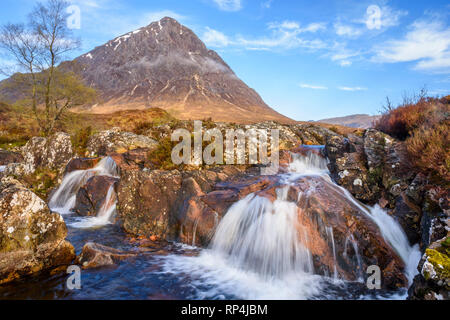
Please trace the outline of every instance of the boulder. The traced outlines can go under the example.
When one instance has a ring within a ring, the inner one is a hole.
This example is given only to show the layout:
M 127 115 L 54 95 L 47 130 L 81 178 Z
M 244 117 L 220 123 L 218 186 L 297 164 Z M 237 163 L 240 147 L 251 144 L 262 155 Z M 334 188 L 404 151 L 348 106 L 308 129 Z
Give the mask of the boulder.
M 153 170 L 122 170 L 121 180 L 118 190 L 118 197 L 119 219 L 121 224 L 125 231 L 134 235 L 148 237 L 153 236 L 165 240 L 177 240 L 181 238 L 187 243 L 192 244 L 192 237 L 195 223 L 186 218 L 196 215 L 190 207 L 199 201 L 199 197 L 205 195 L 222 182 L 245 173 L 245 167 L 237 166 L 222 166 L 209 170 L 199 170 L 187 171 L 182 173 L 176 170 L 171 171 Z M 256 168 L 250 172 L 259 172 Z
M 169 229 L 175 224 L 171 223 L 171 210 L 180 193 L 182 178 L 181 174 L 178 170 L 170 171 L 166 171 L 156 170 L 152 171 L 146 170 L 131 170 L 127 171 L 123 170 L 121 176 L 121 181 L 118 191 L 118 198 L 119 216 L 120 222 L 124 230 L 130 234 L 149 237 L 153 235 L 162 238 L 166 238 L 172 230 Z
M 402 192 L 402 194 L 396 198 L 393 214 L 402 227 L 406 234 L 411 245 L 420 242 L 420 225 L 422 216 L 422 212 L 420 207 L 416 205 Z
M 99 267 L 113 266 L 117 265 L 121 261 L 134 257 L 137 255 L 136 253 L 126 252 L 99 244 L 91 242 L 84 244 L 81 254 L 77 258 L 78 262 L 82 267 L 84 269 L 101 268 Z
M 64 175 L 65 175 L 71 172 L 81 170 L 86 170 L 94 168 L 102 159 L 103 158 L 75 158 L 71 160 L 68 163 L 65 168 Z
M 136 148 L 138 149 L 131 150 L 124 153 L 118 153 L 116 152 L 108 154 L 116 163 L 118 167 L 122 170 L 131 170 L 135 169 L 136 170 L 141 169 L 145 167 L 152 167 L 152 166 L 148 159 L 148 153 L 152 150 L 148 148 Z
M 11 163 L 19 163 L 23 162 L 23 158 L 21 154 L 19 153 L 0 149 L 0 166 L 5 166 Z
M 5 283 L 38 272 L 57 268 L 68 265 L 74 260 L 75 254 L 73 246 L 65 240 L 67 233 L 66 226 L 61 216 L 56 213 L 51 213 L 46 203 L 32 192 L 24 187 L 20 182 L 10 177 L 5 177 L 0 180 L 0 284 Z
M 418 269 L 420 273 L 415 278 L 413 283 L 408 292 L 408 300 L 450 300 L 450 232 L 447 236 L 440 240 L 433 243 L 425 252 L 419 264 Z
M 47 138 L 39 137 L 34 137 L 28 141 L 28 143 L 22 148 L 21 152 L 23 156 L 26 170 L 26 174 L 34 173 L 39 168 L 46 168 L 54 170 L 59 170 L 64 167 L 65 167 L 74 154 L 71 141 L 70 135 L 60 132 L 53 135 Z
M 108 155 L 111 153 L 122 153 L 139 148 L 143 148 L 154 149 L 158 144 L 157 142 L 149 137 L 128 132 L 123 132 L 118 128 L 113 128 L 113 129 L 100 132 L 92 136 L 87 143 L 87 151 L 90 156 L 103 156 Z
M 119 179 L 113 177 L 107 176 L 94 176 L 89 178 L 85 185 L 80 188 L 76 196 L 76 203 L 74 208 L 74 212 L 81 216 L 97 216 L 97 215 L 105 202 L 109 190 L 112 186 L 116 191 Z
M 183 183 L 190 184 L 191 194 L 186 203 L 185 214 L 179 216 L 180 231 L 179 238 L 182 242 L 202 247 L 208 246 L 219 222 L 233 204 L 252 193 L 265 198 L 272 202 L 276 200 L 280 189 L 287 187 L 287 201 L 296 204 L 298 210 L 299 228 L 298 232 L 304 244 L 311 252 L 316 272 L 327 275 L 333 275 L 335 266 L 340 278 L 354 281 L 364 276 L 368 266 L 377 264 L 383 272 L 383 288 L 395 288 L 407 286 L 407 280 L 403 274 L 404 264 L 400 258 L 384 239 L 377 225 L 351 201 L 338 191 L 332 183 L 321 177 L 303 177 L 295 181 L 289 186 L 284 185 L 279 176 L 270 177 L 248 177 L 243 180 L 216 184 L 213 191 L 205 194 L 194 180 L 190 179 Z M 304 234 L 308 235 L 306 240 Z

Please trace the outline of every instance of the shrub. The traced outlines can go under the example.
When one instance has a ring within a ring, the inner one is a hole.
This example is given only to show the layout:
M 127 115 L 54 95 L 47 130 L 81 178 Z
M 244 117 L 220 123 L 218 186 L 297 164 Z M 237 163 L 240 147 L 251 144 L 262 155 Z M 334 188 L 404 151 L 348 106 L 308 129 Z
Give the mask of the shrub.
M 448 182 L 450 182 L 450 137 L 449 132 L 450 126 L 448 121 L 444 123 L 439 123 L 429 128 L 421 128 L 415 131 L 409 139 L 407 139 L 406 144 L 409 157 L 420 171 L 430 173 L 439 179 L 443 179 Z
M 450 167 L 450 144 L 449 133 L 450 121 L 449 117 L 450 113 L 450 96 L 439 99 L 421 96 L 415 102 L 409 99 L 397 108 L 391 108 L 389 101 L 388 102 L 389 107 L 376 124 L 376 128 L 394 137 L 405 141 L 407 152 L 407 160 L 419 171 L 428 174 L 437 181 L 449 183 L 450 179 L 449 171 Z
M 72 144 L 74 148 L 76 153 L 81 156 L 85 155 L 87 151 L 87 144 L 89 139 L 93 132 L 91 126 L 90 126 L 78 129 L 72 137 Z

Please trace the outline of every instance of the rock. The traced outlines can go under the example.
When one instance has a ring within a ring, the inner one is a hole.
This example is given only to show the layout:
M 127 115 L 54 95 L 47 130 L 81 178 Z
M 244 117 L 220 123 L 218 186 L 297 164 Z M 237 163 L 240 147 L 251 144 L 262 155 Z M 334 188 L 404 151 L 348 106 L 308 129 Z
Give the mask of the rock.
M 123 132 L 118 128 L 114 128 L 110 130 L 100 132 L 92 136 L 87 143 L 87 150 L 90 156 L 103 156 L 108 155 L 111 153 L 124 153 L 128 151 L 140 148 L 154 149 L 158 144 L 156 141 L 146 136 L 138 135 L 128 132 Z
M 180 172 L 176 170 L 172 171 L 166 171 L 156 170 L 152 171 L 144 170 L 131 170 L 127 171 L 123 170 L 118 192 L 118 202 L 120 223 L 125 231 L 134 235 L 142 235 L 148 237 L 155 235 L 162 239 L 167 238 L 172 230 L 168 229 L 173 226 L 170 213 L 173 206 L 179 195 L 182 181 L 182 176 Z
M 103 158 L 75 158 L 71 160 L 68 163 L 65 168 L 64 175 L 74 171 L 91 169 L 95 167 L 102 159 Z
M 136 148 L 138 149 L 131 150 L 124 153 L 110 153 L 109 155 L 116 163 L 118 167 L 122 170 L 128 170 L 137 169 L 135 170 L 141 169 L 145 167 L 152 167 L 152 163 L 149 163 L 148 154 L 152 149 L 146 148 Z
M 186 243 L 204 247 L 208 246 L 218 224 L 231 206 L 251 193 L 255 193 L 259 196 L 267 198 L 272 202 L 277 198 L 278 190 L 284 187 L 288 187 L 287 198 L 289 202 L 297 204 L 299 221 L 303 228 L 299 228 L 299 235 L 309 234 L 306 246 L 310 249 L 316 270 L 323 274 L 332 275 L 334 271 L 333 247 L 335 248 L 337 272 L 342 279 L 355 280 L 363 276 L 368 266 L 373 265 L 379 265 L 383 273 L 383 288 L 396 288 L 406 286 L 407 281 L 403 273 L 404 264 L 391 247 L 384 240 L 379 229 L 372 220 L 349 200 L 344 196 L 330 197 L 329 194 L 336 194 L 336 188 L 320 177 L 304 177 L 292 182 L 292 186 L 285 186 L 278 175 L 268 177 L 248 177 L 242 180 L 216 184 L 213 191 L 205 194 L 197 184 L 190 178 L 189 182 L 192 196 L 187 201 L 185 214 L 179 217 L 181 226 L 180 240 Z M 351 245 L 351 241 L 355 241 L 358 252 L 354 252 L 356 247 Z M 334 245 L 331 240 L 330 229 L 333 233 Z
M 422 212 L 420 207 L 416 205 L 407 197 L 405 193 L 403 193 L 396 198 L 395 207 L 393 214 L 402 227 L 406 234 L 411 245 L 420 242 L 420 225 L 422 216 Z
M 335 163 L 330 162 L 329 167 L 331 175 L 334 181 L 345 188 L 357 199 L 366 203 L 373 204 L 377 202 L 380 196 L 380 189 L 377 183 L 373 183 L 367 170 L 364 163 L 364 158 L 360 152 L 355 152 L 351 153 L 346 153 L 341 157 L 336 159 Z
M 201 247 L 207 247 L 215 232 L 217 226 L 221 219 L 232 205 L 246 196 L 251 193 L 266 188 L 271 184 L 276 183 L 275 177 L 266 176 L 264 177 L 250 177 L 242 181 L 234 182 L 224 182 L 215 184 L 213 191 L 206 193 L 204 188 L 203 191 L 194 179 L 190 178 L 183 182 L 183 190 L 186 190 L 184 205 L 179 211 L 180 212 L 177 217 L 180 228 L 178 238 L 181 242 Z
M 207 194 L 226 180 L 245 174 L 245 167 L 227 165 L 208 170 L 200 170 L 186 171 L 182 173 L 176 170 L 171 171 L 151 170 L 123 170 L 118 192 L 119 221 L 125 231 L 133 235 L 146 237 L 155 236 L 159 239 L 166 240 L 182 240 L 187 243 L 192 244 L 194 229 L 198 230 L 196 239 L 203 243 L 207 242 L 211 230 L 207 227 L 202 227 L 201 223 L 195 222 L 199 216 L 193 208 L 198 205 L 203 209 L 207 205 L 199 198 Z M 205 221 L 210 225 L 212 220 L 205 214 Z M 259 172 L 256 167 L 249 172 Z M 204 228 L 205 238 L 201 235 Z
M 19 153 L 9 151 L 0 149 L 0 166 L 5 166 L 12 163 L 19 163 L 23 162 L 23 158 L 21 154 Z
M 333 274 L 333 244 L 330 240 L 330 230 L 332 230 L 337 264 L 337 271 L 344 279 L 355 280 L 363 275 L 369 265 L 378 265 L 382 271 L 383 277 L 382 285 L 386 288 L 406 287 L 407 281 L 403 273 L 404 264 L 399 257 L 383 238 L 377 225 L 363 212 L 344 196 L 338 196 L 332 185 L 322 178 L 318 177 L 298 179 L 288 193 L 288 201 L 295 201 L 299 209 L 299 218 L 308 235 L 308 246 L 313 256 L 316 268 L 322 268 L 327 267 L 329 274 Z M 356 243 L 358 252 L 354 252 L 355 247 L 351 245 L 352 241 Z M 330 198 L 329 194 L 335 194 L 336 196 Z
M 326 156 L 334 163 L 336 159 L 344 157 L 346 153 L 351 153 L 356 152 L 355 146 L 351 143 L 349 139 L 342 136 L 336 135 L 331 135 L 327 137 L 326 142 L 325 148 Z
M 450 300 L 450 231 L 446 237 L 433 243 L 425 252 L 419 264 L 418 269 L 420 273 L 419 275 L 415 277 L 414 282 L 408 292 L 408 299 L 413 300 Z
M 26 164 L 22 163 L 11 163 L 3 167 L 3 171 L 1 173 L 0 171 L 0 176 L 11 176 L 20 177 L 25 175 L 29 172 L 29 168 Z
M 34 137 L 28 141 L 28 143 L 23 147 L 21 151 L 24 159 L 26 171 L 27 174 L 34 173 L 37 168 L 46 168 L 55 170 L 59 170 L 65 166 L 72 157 L 74 153 L 72 147 L 70 135 L 59 132 L 47 138 L 39 137 Z
M 56 213 L 51 213 L 45 202 L 23 186 L 20 182 L 10 177 L 5 177 L 0 180 L 0 284 L 8 282 L 40 271 L 53 269 L 70 264 L 75 257 L 74 247 L 65 240 L 67 233 L 66 226 L 61 216 Z
M 126 252 L 116 249 L 99 244 L 91 242 L 84 244 L 82 249 L 82 253 L 77 258 L 78 262 L 82 267 L 84 269 L 89 269 L 117 265 L 119 262 L 136 256 L 138 254 L 134 253 Z
M 360 138 L 352 136 L 352 140 L 335 134 L 327 137 L 325 148 L 325 154 L 330 161 L 328 165 L 332 179 L 338 184 L 345 188 L 357 199 L 366 203 L 373 204 L 377 203 L 380 197 L 380 189 L 378 183 L 378 179 L 374 179 L 372 174 L 367 170 L 366 158 L 364 154 L 364 147 Z
M 113 187 L 116 189 L 119 181 L 119 179 L 113 177 L 107 176 L 93 176 L 87 181 L 85 185 L 80 188 L 76 196 L 76 202 L 74 210 L 78 215 L 85 216 L 96 216 L 99 212 L 106 200 L 107 195 L 110 188 Z

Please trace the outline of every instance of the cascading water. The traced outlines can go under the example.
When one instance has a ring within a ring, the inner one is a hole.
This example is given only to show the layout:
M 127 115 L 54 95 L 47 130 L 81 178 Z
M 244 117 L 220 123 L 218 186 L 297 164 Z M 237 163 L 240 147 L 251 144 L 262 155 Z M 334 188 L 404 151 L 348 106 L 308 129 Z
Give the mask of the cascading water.
M 164 272 L 174 273 L 187 272 L 198 279 L 193 285 L 197 285 L 201 289 L 195 298 L 215 297 L 224 298 L 226 294 L 245 299 L 305 299 L 313 297 L 321 292 L 325 278 L 314 274 L 312 256 L 308 248 L 308 235 L 297 220 L 298 208 L 295 203 L 287 201 L 288 187 L 277 189 L 277 197 L 274 202 L 255 194 L 251 194 L 233 205 L 222 219 L 211 242 L 210 248 L 202 251 L 198 257 L 168 256 L 165 261 Z M 357 207 L 378 226 L 384 239 L 398 254 L 406 265 L 405 272 L 410 282 L 415 274 L 414 270 L 420 258 L 418 247 L 411 247 L 404 232 L 396 221 L 378 206 L 367 208 L 354 199 L 348 191 L 332 182 L 327 166 L 327 160 L 315 152 L 310 151 L 304 156 L 294 153 L 293 160 L 288 169 L 289 173 L 281 174 L 282 182 L 287 185 L 301 177 L 313 176 L 321 179 L 335 190 L 336 194 Z M 338 276 L 333 228 L 326 226 L 327 241 L 331 244 L 334 267 L 331 272 L 334 283 L 339 283 Z M 359 280 L 362 280 L 361 259 L 355 239 L 350 235 L 346 242 L 350 242 L 354 250 Z M 314 185 L 305 193 L 313 193 Z
M 52 196 L 49 202 L 49 206 L 52 211 L 57 212 L 64 215 L 72 213 L 72 209 L 75 207 L 76 201 L 76 196 L 80 188 L 93 176 L 109 176 L 119 178 L 119 173 L 118 168 L 114 160 L 109 157 L 105 157 L 92 169 L 74 171 L 66 175 L 63 179 L 62 183 Z M 114 190 L 114 186 L 111 186 L 108 191 L 105 200 L 96 217 L 84 217 L 76 219 L 77 222 L 69 223 L 71 226 L 79 228 L 86 228 L 104 225 L 110 223 L 111 218 L 115 215 L 117 198 Z
M 114 184 L 108 190 L 105 200 L 98 213 L 96 217 L 83 217 L 77 218 L 75 222 L 68 224 L 71 226 L 77 228 L 89 228 L 101 226 L 112 223 L 111 220 L 115 216 L 116 212 L 117 198 L 116 193 L 114 189 Z
M 6 167 L 7 166 L 0 166 L 0 173 L 4 171 L 5 171 Z

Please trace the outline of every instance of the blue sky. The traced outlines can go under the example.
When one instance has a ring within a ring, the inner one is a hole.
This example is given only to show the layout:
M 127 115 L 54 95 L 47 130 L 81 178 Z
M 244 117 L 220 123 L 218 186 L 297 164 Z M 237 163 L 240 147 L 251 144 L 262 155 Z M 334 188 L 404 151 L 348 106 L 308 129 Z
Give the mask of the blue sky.
M 445 0 L 412 1 L 394 0 L 217 0 L 71 0 L 73 4 L 79 6 L 81 14 L 81 29 L 74 31 L 83 40 L 83 49 L 67 58 L 76 57 L 113 38 L 146 25 L 165 16 L 171 16 L 190 28 L 212 49 L 216 50 L 243 81 L 256 90 L 271 107 L 292 118 L 299 120 L 315 120 L 358 113 L 377 114 L 387 95 L 395 102 L 399 102 L 403 94 L 419 90 L 425 85 L 431 95 L 450 95 L 450 3 Z M 1 23 L 23 21 L 36 0 L 2 0 Z

